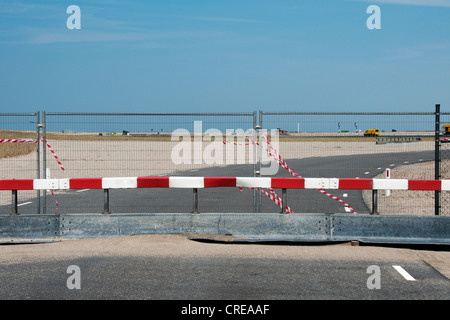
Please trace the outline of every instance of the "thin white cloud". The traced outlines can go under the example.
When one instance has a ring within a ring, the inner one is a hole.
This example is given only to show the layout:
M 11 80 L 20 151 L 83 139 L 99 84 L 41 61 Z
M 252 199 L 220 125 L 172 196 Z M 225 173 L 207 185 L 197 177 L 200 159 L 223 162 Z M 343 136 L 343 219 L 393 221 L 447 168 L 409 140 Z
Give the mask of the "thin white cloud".
M 416 47 L 400 48 L 392 49 L 388 51 L 389 56 L 388 60 L 396 60 L 415 59 L 438 54 L 446 53 L 448 54 L 450 45 L 446 44 L 427 44 L 429 45 L 414 46 Z
M 239 18 L 219 17 L 212 17 L 198 16 L 194 16 L 192 17 L 188 17 L 191 19 L 207 21 L 227 22 L 233 22 L 252 23 L 257 23 L 261 22 L 259 20 L 247 19 Z
M 146 44 L 153 48 L 166 46 L 178 42 L 179 38 L 187 41 L 194 39 L 214 39 L 230 35 L 230 32 L 210 31 L 161 31 L 142 28 L 134 28 L 98 29 L 94 30 L 86 29 L 82 26 L 81 30 L 70 30 L 64 27 L 57 30 L 50 28 L 42 28 L 20 27 L 13 30 L 5 31 L 0 31 L 0 44 L 14 44 L 41 45 L 63 43 L 91 43 L 112 42 L 133 43 Z
M 400 5 L 421 6 L 444 7 L 450 7 L 450 0 L 352 0 L 354 1 L 365 2 L 375 4 L 391 4 Z
M 114 42 L 133 41 L 144 40 L 145 36 L 134 33 L 115 33 L 96 31 L 83 32 L 83 30 L 70 31 L 68 30 L 64 32 L 43 32 L 34 34 L 27 38 L 24 42 L 28 44 L 41 44 L 64 43 L 89 42 Z
M 22 14 L 26 12 L 32 12 L 38 10 L 44 11 L 44 10 L 48 11 L 49 10 L 53 10 L 55 9 L 47 5 L 43 5 L 34 3 L 27 3 L 4 1 L 0 1 L 0 13 L 13 14 Z

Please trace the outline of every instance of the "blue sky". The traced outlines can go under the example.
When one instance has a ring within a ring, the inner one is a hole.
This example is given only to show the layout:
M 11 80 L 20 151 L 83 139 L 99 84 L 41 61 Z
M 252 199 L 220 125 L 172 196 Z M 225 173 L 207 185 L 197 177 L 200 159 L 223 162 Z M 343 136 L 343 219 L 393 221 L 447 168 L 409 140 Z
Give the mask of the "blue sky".
M 392 0 L 376 1 L 354 0 L 230 0 L 88 1 L 8 1 L 0 0 L 0 112 L 169 112 L 250 112 L 254 110 L 316 112 L 420 111 L 433 112 L 435 103 L 440 103 L 444 112 L 450 109 L 450 0 Z M 381 30 L 370 30 L 366 27 L 367 7 L 374 4 L 381 8 Z M 69 15 L 65 11 L 72 4 L 81 8 L 81 30 L 70 30 L 65 26 Z

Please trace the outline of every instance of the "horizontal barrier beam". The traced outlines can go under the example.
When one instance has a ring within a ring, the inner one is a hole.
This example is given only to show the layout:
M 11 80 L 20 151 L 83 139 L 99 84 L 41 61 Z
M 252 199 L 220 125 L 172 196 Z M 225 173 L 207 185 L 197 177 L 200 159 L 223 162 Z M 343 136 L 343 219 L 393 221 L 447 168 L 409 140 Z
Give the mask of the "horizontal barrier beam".
M 124 214 L 118 213 L 110 215 L 83 214 L 0 216 L 0 243 L 5 242 L 36 241 L 70 239 L 101 238 L 143 234 L 188 234 L 202 236 L 207 235 L 232 235 L 241 241 L 297 241 L 301 242 L 358 241 L 369 243 L 428 244 L 439 245 L 450 245 L 450 217 L 397 215 L 385 216 L 337 214 L 327 213 L 308 213 L 283 215 L 243 212 L 245 213 L 207 213 L 200 215 L 180 213 Z
M 256 188 L 291 189 L 317 189 L 372 190 L 417 190 L 446 191 L 450 190 L 450 180 L 384 179 L 358 179 L 336 178 L 286 178 L 264 177 L 192 177 L 172 176 L 170 177 L 120 177 L 98 178 L 52 179 L 20 179 L 0 180 L 0 190 L 59 190 L 82 189 L 123 189 L 146 188 L 206 188 L 229 187 Z

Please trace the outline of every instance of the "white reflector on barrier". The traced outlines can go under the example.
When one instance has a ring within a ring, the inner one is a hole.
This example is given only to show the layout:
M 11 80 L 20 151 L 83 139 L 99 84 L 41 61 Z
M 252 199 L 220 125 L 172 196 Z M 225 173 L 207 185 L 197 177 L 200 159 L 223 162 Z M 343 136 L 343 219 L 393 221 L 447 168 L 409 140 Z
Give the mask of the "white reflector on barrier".
M 441 190 L 445 191 L 449 191 L 450 189 L 450 180 L 441 180 Z
M 338 189 L 339 187 L 339 179 L 335 178 L 305 178 L 305 188 L 308 189 Z
M 400 179 L 373 179 L 373 189 L 376 190 L 408 190 L 408 180 Z
M 169 177 L 169 188 L 204 188 L 204 178 L 202 177 Z
M 59 182 L 59 189 L 65 190 L 69 190 L 70 188 L 70 179 L 66 178 L 67 179 L 60 179 Z
M 57 179 L 34 179 L 33 182 L 33 188 L 36 190 L 46 190 L 59 189 L 59 180 Z
M 105 189 L 116 189 L 125 188 L 123 189 L 132 188 L 137 188 L 137 177 L 118 177 L 116 178 L 103 178 L 102 181 L 102 188 Z
M 248 177 L 247 177 L 237 177 L 236 180 L 236 187 L 255 188 L 271 188 L 271 178 Z

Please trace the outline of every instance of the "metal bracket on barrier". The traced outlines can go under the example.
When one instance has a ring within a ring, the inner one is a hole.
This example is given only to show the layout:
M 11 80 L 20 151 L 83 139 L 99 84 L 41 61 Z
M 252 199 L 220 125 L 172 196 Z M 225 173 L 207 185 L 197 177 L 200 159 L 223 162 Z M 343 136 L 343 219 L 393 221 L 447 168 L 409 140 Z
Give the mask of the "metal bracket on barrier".
M 108 189 L 104 189 L 104 209 L 103 214 L 110 214 L 110 190 Z
M 329 189 L 338 189 L 339 187 L 339 179 L 337 178 L 330 178 L 329 181 Z
M 197 214 L 201 212 L 199 212 L 198 203 L 198 188 L 193 188 L 193 211 L 190 213 Z
M 305 186 L 306 188 L 317 189 L 338 189 L 339 185 L 339 179 L 335 178 L 310 178 L 305 181 Z
M 37 190 L 55 190 L 60 188 L 59 180 L 57 179 L 36 179 L 33 181 L 34 189 Z
M 19 215 L 18 210 L 18 191 L 16 190 L 12 190 L 12 210 L 11 215 Z
M 59 184 L 59 188 L 65 190 L 69 190 L 70 188 L 70 184 L 69 179 L 60 179 Z
M 282 206 L 281 206 L 282 208 L 281 213 L 284 214 L 288 212 L 286 212 L 287 200 L 287 190 L 288 189 L 284 188 L 282 190 Z

